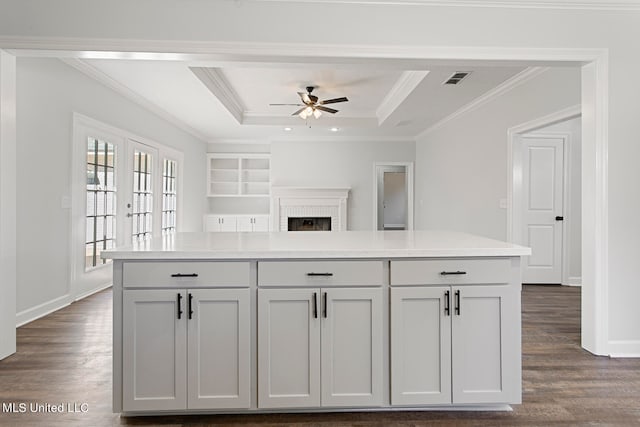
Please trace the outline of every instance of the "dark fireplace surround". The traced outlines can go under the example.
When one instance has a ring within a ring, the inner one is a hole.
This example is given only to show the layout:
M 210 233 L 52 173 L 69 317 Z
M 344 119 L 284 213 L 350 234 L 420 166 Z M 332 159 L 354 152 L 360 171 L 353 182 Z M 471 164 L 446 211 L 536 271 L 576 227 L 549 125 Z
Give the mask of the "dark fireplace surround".
M 288 231 L 331 231 L 331 217 L 288 217 Z

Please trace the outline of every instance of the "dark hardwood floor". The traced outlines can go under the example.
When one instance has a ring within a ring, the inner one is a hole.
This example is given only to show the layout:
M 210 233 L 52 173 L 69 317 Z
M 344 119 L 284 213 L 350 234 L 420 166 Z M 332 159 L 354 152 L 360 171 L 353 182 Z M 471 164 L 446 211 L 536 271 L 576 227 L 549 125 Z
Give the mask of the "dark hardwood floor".
M 515 406 L 513 412 L 404 412 L 261 415 L 176 416 L 166 417 L 121 417 L 111 413 L 111 290 L 104 291 L 18 329 L 18 353 L 0 362 L 0 403 L 87 403 L 87 412 L 69 413 L 0 413 L 0 426 L 67 426 L 152 425 L 175 426 L 233 425 L 252 426 L 288 425 L 304 427 L 355 426 L 491 425 L 546 426 L 557 425 L 640 425 L 640 359 L 612 359 L 594 356 L 580 348 L 580 288 L 553 286 L 525 286 L 523 292 L 523 404 Z

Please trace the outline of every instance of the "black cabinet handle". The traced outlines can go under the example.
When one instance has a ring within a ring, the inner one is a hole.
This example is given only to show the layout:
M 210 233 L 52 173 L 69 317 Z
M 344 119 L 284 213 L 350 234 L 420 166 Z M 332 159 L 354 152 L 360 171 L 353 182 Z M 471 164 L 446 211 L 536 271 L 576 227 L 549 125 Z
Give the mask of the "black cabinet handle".
M 446 316 L 449 316 L 450 314 L 450 293 L 447 289 L 445 292 L 444 312 Z
M 190 277 L 198 277 L 198 274 L 196 273 L 185 274 L 181 273 L 174 273 L 176 274 L 171 274 L 171 277 L 177 278 Z
M 321 273 L 309 272 L 311 273 L 306 273 L 307 276 L 314 277 L 320 276 L 325 277 L 329 277 L 333 276 L 333 273 Z
M 447 275 L 463 275 L 467 274 L 466 271 L 444 271 L 440 272 L 440 275 L 446 276 Z
M 190 292 L 189 294 L 188 303 L 188 319 L 192 319 L 193 312 L 192 305 L 193 296 Z
M 323 317 L 326 318 L 327 318 L 327 292 L 324 292 L 323 297 Z
M 456 290 L 455 293 L 455 313 L 456 315 L 460 315 L 461 310 L 460 303 L 460 290 Z
M 563 221 L 564 219 L 564 217 L 562 216 L 556 216 L 555 219 L 557 221 Z
M 313 294 L 313 315 L 316 320 L 318 318 L 317 301 L 317 294 L 315 291 Z
M 177 318 L 180 319 L 181 319 L 182 312 L 183 314 L 181 303 L 182 305 L 182 295 L 183 294 L 179 293 L 177 295 Z

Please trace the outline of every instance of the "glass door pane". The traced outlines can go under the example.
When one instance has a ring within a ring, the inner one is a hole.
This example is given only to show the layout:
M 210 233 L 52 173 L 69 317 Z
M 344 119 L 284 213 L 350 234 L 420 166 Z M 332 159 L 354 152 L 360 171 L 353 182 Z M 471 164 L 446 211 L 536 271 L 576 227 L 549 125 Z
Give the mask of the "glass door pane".
M 141 144 L 135 144 L 133 148 L 132 177 L 132 199 L 130 216 L 131 220 L 131 234 L 133 241 L 143 240 L 152 235 L 153 231 L 153 223 L 154 207 L 153 198 L 155 170 L 155 156 L 152 149 Z

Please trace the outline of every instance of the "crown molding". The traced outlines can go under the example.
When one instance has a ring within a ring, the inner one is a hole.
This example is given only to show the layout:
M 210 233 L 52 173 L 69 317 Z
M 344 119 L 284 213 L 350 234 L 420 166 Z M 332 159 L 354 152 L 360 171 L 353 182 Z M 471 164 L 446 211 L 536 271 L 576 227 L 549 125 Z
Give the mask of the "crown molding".
M 550 67 L 530 67 L 519 73 L 490 90 L 434 124 L 416 136 L 418 139 L 440 128 L 449 122 L 490 102 L 519 86 L 547 71 Z
M 376 114 L 379 126 L 384 125 L 393 113 L 406 99 L 415 89 L 418 85 L 429 73 L 429 71 L 404 71 L 391 89 L 387 94 L 376 110 Z
M 188 67 L 196 76 L 223 105 L 236 120 L 240 124 L 244 124 L 244 114 L 245 108 L 237 93 L 233 88 L 219 68 Z
M 112 78 L 100 70 L 84 61 L 73 58 L 60 58 L 61 61 L 88 76 L 140 106 L 184 131 L 203 142 L 207 142 L 209 138 L 202 133 L 185 123 L 181 120 L 133 90 Z
M 277 2 L 300 3 L 315 3 L 354 4 L 404 6 L 441 6 L 464 7 L 513 8 L 542 9 L 598 10 L 640 11 L 640 1 L 636 0 L 619 0 L 615 1 L 599 0 L 483 0 L 243 0 L 253 2 Z

